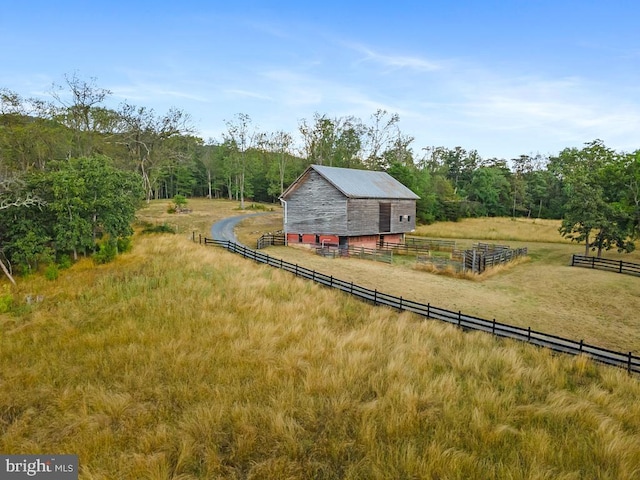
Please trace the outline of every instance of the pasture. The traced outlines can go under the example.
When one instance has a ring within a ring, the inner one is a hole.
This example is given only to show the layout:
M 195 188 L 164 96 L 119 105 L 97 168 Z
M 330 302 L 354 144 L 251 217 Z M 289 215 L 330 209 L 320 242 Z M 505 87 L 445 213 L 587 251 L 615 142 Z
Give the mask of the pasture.
M 78 453 L 81 479 L 394 479 L 398 478 L 631 479 L 640 476 L 640 381 L 620 370 L 479 333 L 464 333 L 453 327 L 361 303 L 347 296 L 218 249 L 191 243 L 191 229 L 200 226 L 206 231 L 214 219 L 238 212 L 231 202 L 191 201 L 192 214 L 167 216 L 156 202 L 139 214 L 142 221 L 175 222 L 179 235 L 135 235 L 133 251 L 99 267 L 86 260 L 65 271 L 53 282 L 38 276 L 20 280 L 17 288 L 5 287 L 15 300 L 9 312 L 0 314 L 0 450 L 4 453 Z M 459 285 L 479 287 L 542 260 L 535 260 L 477 282 L 414 272 L 432 280 L 456 280 Z M 354 274 L 370 262 L 330 261 L 323 266 L 343 264 Z M 291 249 L 292 254 L 314 261 L 321 260 L 304 251 Z M 42 302 L 26 304 L 25 295 L 41 295 Z M 369 275 L 390 275 L 392 270 L 370 271 Z M 411 267 L 395 269 L 408 274 Z
M 569 242 L 558 234 L 559 221 L 494 218 L 483 218 L 444 223 L 418 227 L 416 234 L 432 238 L 455 239 L 458 245 L 467 248 L 477 241 L 505 244 L 515 247 L 529 247 L 529 260 L 499 267 L 480 276 L 461 279 L 417 270 L 414 262 L 401 262 L 391 265 L 355 259 L 329 259 L 318 256 L 305 248 L 270 247 L 263 251 L 272 255 L 368 288 L 480 317 L 574 339 L 618 351 L 640 353 L 640 278 L 602 271 L 570 267 L 571 254 L 583 254 L 584 246 Z M 239 240 L 252 247 L 260 234 L 282 228 L 280 212 L 245 220 L 237 231 Z M 640 263 L 640 251 L 624 255 L 609 250 L 604 257 Z

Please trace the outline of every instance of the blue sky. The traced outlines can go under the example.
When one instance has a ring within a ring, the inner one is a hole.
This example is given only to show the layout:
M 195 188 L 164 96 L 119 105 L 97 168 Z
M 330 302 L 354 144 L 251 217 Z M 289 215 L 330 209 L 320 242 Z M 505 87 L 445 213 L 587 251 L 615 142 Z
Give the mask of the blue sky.
M 316 112 L 330 117 L 355 116 L 367 121 L 378 108 L 399 114 L 402 133 L 415 137 L 414 150 L 418 157 L 423 147 L 440 146 L 476 149 L 481 156 L 509 159 L 524 154 L 554 155 L 566 147 L 579 147 L 597 137 L 616 150 L 631 151 L 640 148 L 640 36 L 637 25 L 640 15 L 640 1 L 590 1 L 349 1 L 298 2 L 201 1 L 161 2 L 112 0 L 108 2 L 4 0 L 0 13 L 0 86 L 24 95 L 46 97 L 53 83 L 63 84 L 65 74 L 77 73 L 83 79 L 96 78 L 98 86 L 112 90 L 109 104 L 114 107 L 123 101 L 152 108 L 161 115 L 174 105 L 189 113 L 201 138 L 219 138 L 236 113 L 246 113 L 261 131 L 284 130 L 296 134 L 300 119 L 311 120 Z

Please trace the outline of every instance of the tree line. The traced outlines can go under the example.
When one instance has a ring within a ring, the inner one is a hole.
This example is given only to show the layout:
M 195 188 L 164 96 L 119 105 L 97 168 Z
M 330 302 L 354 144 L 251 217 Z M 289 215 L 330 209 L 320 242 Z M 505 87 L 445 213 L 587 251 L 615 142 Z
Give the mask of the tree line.
M 52 85 L 49 100 L 26 98 L 8 89 L 0 89 L 0 260 L 32 270 L 41 259 L 100 252 L 100 248 L 115 250 L 130 234 L 130 228 L 139 200 L 168 199 L 176 196 L 236 199 L 244 209 L 245 198 L 260 202 L 276 202 L 280 194 L 311 164 L 386 171 L 420 196 L 417 206 L 417 220 L 424 223 L 478 216 L 503 216 L 563 219 L 561 233 L 599 252 L 612 248 L 630 252 L 640 229 L 640 151 L 616 152 L 597 139 L 580 148 L 566 148 L 554 156 L 524 155 L 511 159 L 483 158 L 475 151 L 458 147 L 417 147 L 414 138 L 401 131 L 399 116 L 379 109 L 366 120 L 350 116 L 335 118 L 317 113 L 311 119 L 300 119 L 297 132 L 262 132 L 247 114 L 240 113 L 225 122 L 225 131 L 218 139 L 199 138 L 188 113 L 175 107 L 160 115 L 152 109 L 123 102 L 116 108 L 105 107 L 112 92 L 98 86 L 95 79 L 86 80 L 74 75 L 65 75 L 63 85 Z

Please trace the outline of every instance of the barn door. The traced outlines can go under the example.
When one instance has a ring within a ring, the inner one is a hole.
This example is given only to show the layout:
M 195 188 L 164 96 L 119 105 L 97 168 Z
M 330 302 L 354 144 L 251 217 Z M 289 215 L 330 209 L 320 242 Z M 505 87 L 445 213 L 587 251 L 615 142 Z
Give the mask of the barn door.
M 387 233 L 391 231 L 391 203 L 379 203 L 379 233 Z

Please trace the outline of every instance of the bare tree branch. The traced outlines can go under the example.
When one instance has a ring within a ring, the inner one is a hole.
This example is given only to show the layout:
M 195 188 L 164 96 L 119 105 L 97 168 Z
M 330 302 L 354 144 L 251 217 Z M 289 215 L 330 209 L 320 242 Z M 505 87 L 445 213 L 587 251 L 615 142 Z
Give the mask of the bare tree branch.
M 46 202 L 36 197 L 33 197 L 28 195 L 28 196 L 22 199 L 19 198 L 12 201 L 8 199 L 4 199 L 0 200 L 0 211 L 11 207 L 27 207 L 37 205 L 44 205 Z

